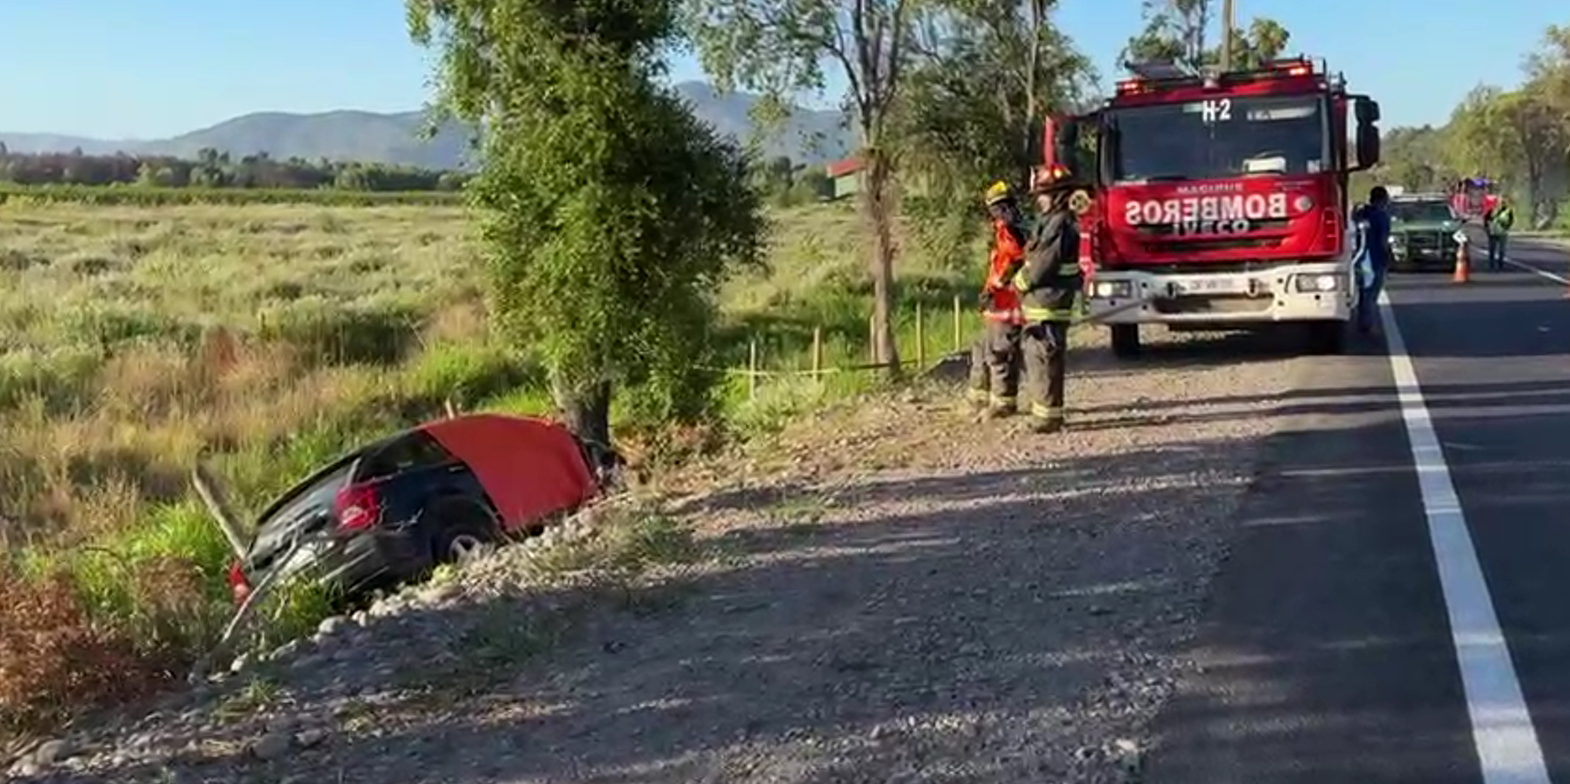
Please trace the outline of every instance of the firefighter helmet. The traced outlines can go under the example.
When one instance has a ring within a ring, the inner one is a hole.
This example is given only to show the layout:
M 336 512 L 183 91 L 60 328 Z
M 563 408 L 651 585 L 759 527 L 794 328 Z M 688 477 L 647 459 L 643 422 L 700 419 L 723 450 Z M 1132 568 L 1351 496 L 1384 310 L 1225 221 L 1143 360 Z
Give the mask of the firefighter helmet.
M 1033 193 L 1040 194 L 1057 191 L 1070 186 L 1071 171 L 1062 164 L 1055 163 L 1048 166 L 1037 167 L 1033 175 L 1031 189 Z
M 1014 199 L 1013 191 L 1007 183 L 1001 180 L 994 183 L 986 189 L 984 196 L 985 203 L 988 207 L 1007 201 Z

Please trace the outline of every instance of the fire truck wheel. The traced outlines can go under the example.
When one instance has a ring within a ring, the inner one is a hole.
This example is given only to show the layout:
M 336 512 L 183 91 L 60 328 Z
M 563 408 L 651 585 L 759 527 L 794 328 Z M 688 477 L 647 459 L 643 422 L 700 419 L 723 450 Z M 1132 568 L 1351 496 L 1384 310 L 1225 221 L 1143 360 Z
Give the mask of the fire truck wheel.
M 1119 358 L 1132 358 L 1138 356 L 1141 350 L 1139 324 L 1115 324 L 1110 326 L 1110 335 L 1113 354 Z
M 1311 351 L 1316 354 L 1331 355 L 1343 353 L 1346 343 L 1347 323 L 1340 321 L 1322 321 L 1307 324 L 1307 336 Z

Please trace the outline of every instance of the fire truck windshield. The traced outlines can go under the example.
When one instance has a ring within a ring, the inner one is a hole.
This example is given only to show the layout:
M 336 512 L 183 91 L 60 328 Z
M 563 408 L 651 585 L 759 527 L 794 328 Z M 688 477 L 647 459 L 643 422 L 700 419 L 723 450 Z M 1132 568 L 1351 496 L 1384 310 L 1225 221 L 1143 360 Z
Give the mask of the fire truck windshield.
M 1117 140 L 1109 162 L 1115 182 L 1212 179 L 1275 174 L 1314 174 L 1325 170 L 1328 152 L 1321 98 L 1315 96 L 1284 97 L 1220 97 L 1191 102 L 1109 109 L 1109 122 L 1115 123 Z

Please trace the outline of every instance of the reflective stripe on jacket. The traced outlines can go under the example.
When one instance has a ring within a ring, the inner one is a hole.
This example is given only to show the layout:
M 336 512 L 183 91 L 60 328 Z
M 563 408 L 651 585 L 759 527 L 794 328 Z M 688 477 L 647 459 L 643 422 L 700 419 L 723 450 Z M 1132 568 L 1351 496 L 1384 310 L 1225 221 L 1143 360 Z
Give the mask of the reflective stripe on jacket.
M 1079 256 L 1079 234 L 1074 214 L 1061 208 L 1043 216 L 1026 246 L 1023 263 L 1012 271 L 1011 282 L 1014 288 L 1021 293 L 1021 310 L 1026 321 L 1071 321 L 1075 299 L 1082 286 L 1082 275 Z
M 1505 205 L 1492 212 L 1486 222 L 1486 229 L 1489 234 L 1497 236 L 1508 233 L 1513 224 L 1514 216 L 1511 206 Z

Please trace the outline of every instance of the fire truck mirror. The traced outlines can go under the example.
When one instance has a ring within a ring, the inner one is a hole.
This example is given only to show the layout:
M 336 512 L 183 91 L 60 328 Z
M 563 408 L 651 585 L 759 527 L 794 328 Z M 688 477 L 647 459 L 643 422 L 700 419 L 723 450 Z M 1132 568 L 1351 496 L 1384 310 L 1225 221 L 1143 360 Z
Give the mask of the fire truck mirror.
M 1377 126 L 1370 124 L 1358 124 L 1356 134 L 1357 169 L 1365 170 L 1379 163 L 1381 150 L 1381 136 Z
M 1381 119 L 1380 108 L 1378 102 L 1366 97 L 1359 97 L 1356 101 L 1355 115 L 1358 125 L 1372 125 L 1378 123 Z

